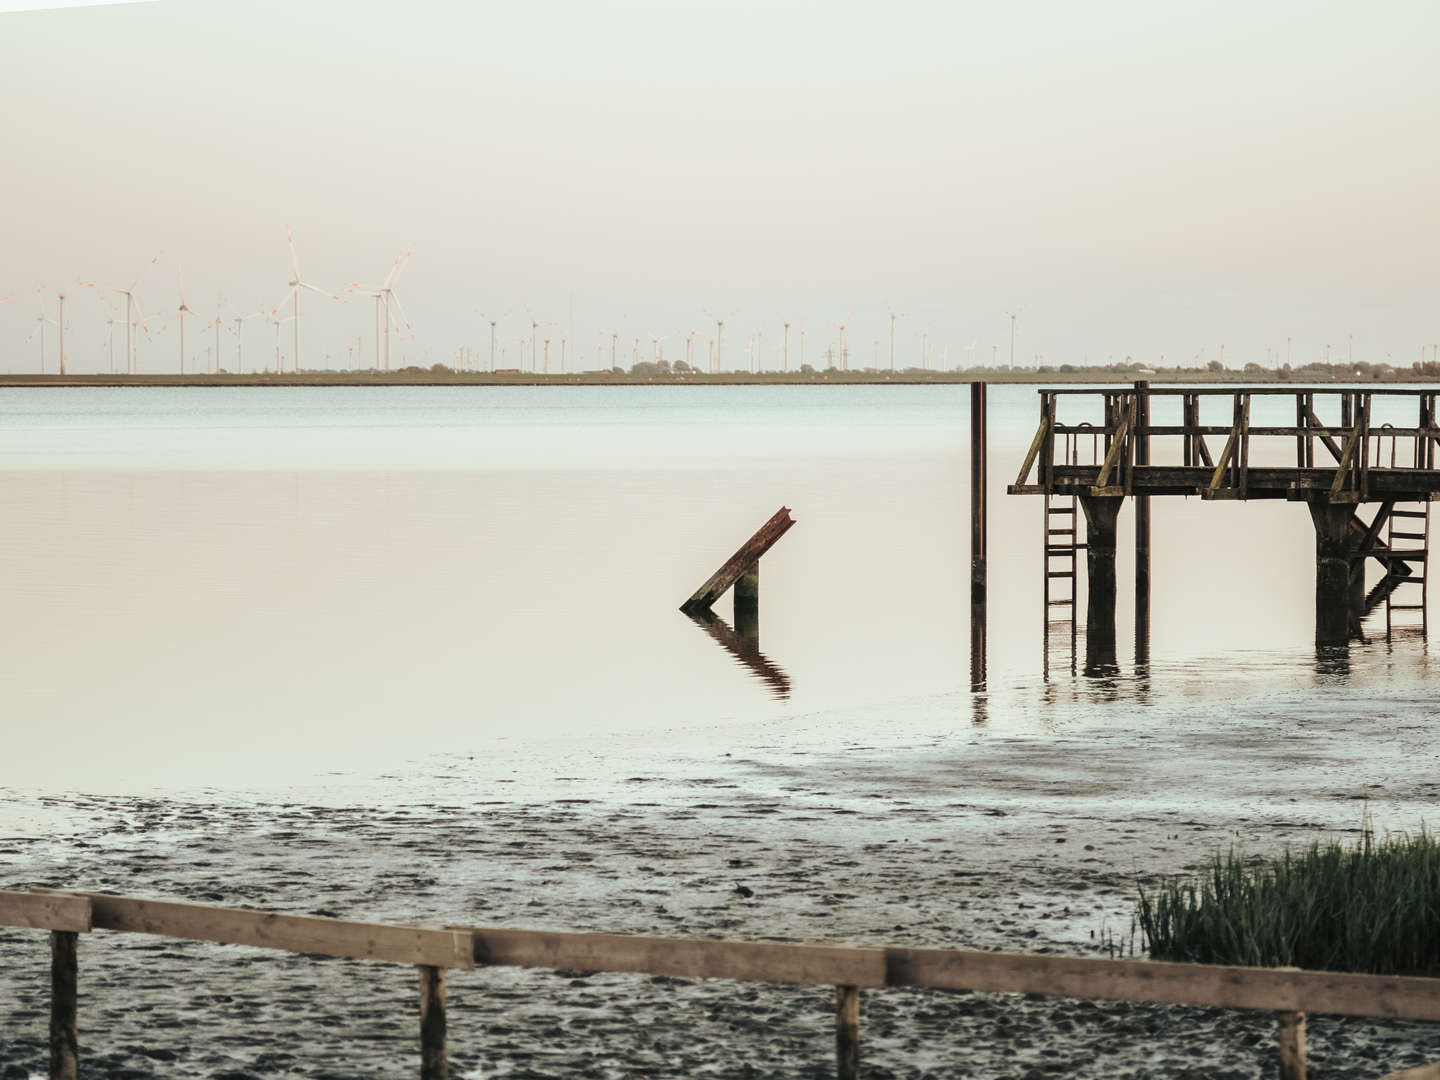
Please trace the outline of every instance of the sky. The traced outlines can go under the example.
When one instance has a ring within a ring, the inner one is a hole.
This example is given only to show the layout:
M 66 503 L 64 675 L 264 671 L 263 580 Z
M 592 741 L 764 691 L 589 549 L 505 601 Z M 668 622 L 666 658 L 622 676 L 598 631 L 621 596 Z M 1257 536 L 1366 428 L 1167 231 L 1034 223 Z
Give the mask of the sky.
M 1427 0 L 1362 3 L 894 3 L 538 2 L 479 5 L 167 1 L 0 13 L 1 293 L 0 371 L 39 370 L 38 314 L 58 315 L 53 287 L 67 292 L 67 366 L 78 372 L 123 364 L 123 315 L 108 328 L 100 292 L 75 280 L 134 289 L 148 322 L 137 339 L 140 370 L 177 370 L 179 277 L 185 275 L 187 367 L 214 364 L 216 312 L 225 367 L 236 368 L 235 314 L 277 308 L 290 289 L 289 228 L 304 279 L 343 299 L 302 293 L 300 359 L 306 368 L 375 362 L 373 301 L 346 288 L 380 282 L 404 252 L 391 363 L 454 363 L 457 347 L 487 368 L 494 317 L 497 366 L 530 365 L 529 337 L 552 337 L 550 368 L 590 368 L 639 356 L 685 359 L 688 334 L 702 366 L 723 317 L 725 368 L 780 367 L 784 320 L 791 322 L 788 365 L 821 364 L 846 323 L 850 367 L 888 366 L 891 310 L 898 367 L 1008 359 L 1013 311 L 1016 364 L 1202 361 L 1300 363 L 1329 356 L 1410 365 L 1440 343 L 1440 70 L 1440 7 Z M 274 366 L 277 328 L 256 317 L 241 324 L 239 364 Z M 293 323 L 278 326 L 283 364 L 294 364 Z M 47 365 L 55 370 L 56 327 L 46 325 Z

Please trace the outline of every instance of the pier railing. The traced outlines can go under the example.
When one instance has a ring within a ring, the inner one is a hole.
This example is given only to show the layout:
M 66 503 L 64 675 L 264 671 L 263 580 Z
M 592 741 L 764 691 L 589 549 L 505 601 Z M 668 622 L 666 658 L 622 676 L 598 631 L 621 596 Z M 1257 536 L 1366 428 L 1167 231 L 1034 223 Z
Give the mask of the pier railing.
M 899 987 L 1021 993 L 1269 1011 L 1278 1014 L 1277 1035 L 1281 1080 L 1304 1079 L 1306 1012 L 1440 1021 L 1440 979 L 909 947 L 778 943 L 459 927 L 429 928 L 390 925 L 108 895 L 37 890 L 0 893 L 0 925 L 50 931 L 52 986 L 50 1036 L 52 1080 L 75 1080 L 77 1069 L 78 935 L 102 929 L 412 965 L 419 968 L 419 1026 L 422 1080 L 444 1080 L 448 1074 L 445 1007 L 447 971 L 489 966 L 514 966 L 836 986 L 836 1076 L 848 1080 L 859 1077 L 859 991 Z
M 1436 447 L 1440 442 L 1435 389 L 1391 389 L 1246 387 L 1232 388 L 1138 387 L 1134 389 L 1050 388 L 1040 390 L 1040 422 L 1011 493 L 1021 494 L 1065 492 L 1101 496 L 1145 494 L 1196 494 L 1209 499 L 1302 498 L 1321 493 L 1336 503 L 1395 498 L 1426 498 L 1440 489 L 1440 474 L 1436 470 Z M 1294 425 L 1251 424 L 1252 399 L 1293 398 Z M 1293 448 L 1293 464 L 1252 465 L 1252 447 L 1263 438 L 1268 448 L 1288 442 Z M 1374 423 L 1375 404 L 1413 404 L 1414 424 Z M 1082 422 L 1063 422 L 1058 415 L 1061 400 L 1091 398 L 1096 415 Z M 1151 422 L 1152 399 L 1180 399 L 1180 424 Z M 1201 423 L 1201 405 L 1208 399 L 1224 399 L 1230 406 L 1230 424 Z M 1075 450 L 1087 443 L 1095 449 L 1091 461 L 1082 464 Z M 1325 412 L 1339 413 L 1330 423 L 1321 420 Z M 1206 439 L 1225 440 L 1217 451 Z

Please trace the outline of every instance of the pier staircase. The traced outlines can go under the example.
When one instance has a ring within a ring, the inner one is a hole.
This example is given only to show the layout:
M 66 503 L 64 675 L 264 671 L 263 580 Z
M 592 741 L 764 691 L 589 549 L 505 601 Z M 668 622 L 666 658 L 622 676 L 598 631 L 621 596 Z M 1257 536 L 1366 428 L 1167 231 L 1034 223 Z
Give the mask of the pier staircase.
M 1386 579 L 1395 578 L 1385 593 L 1387 639 L 1396 628 L 1418 628 L 1423 638 L 1428 638 L 1428 545 L 1430 510 L 1429 501 L 1393 506 L 1388 519 L 1386 544 L 1392 563 Z M 1407 613 L 1398 625 L 1394 617 L 1396 612 Z M 1406 573 L 1396 573 L 1402 566 Z

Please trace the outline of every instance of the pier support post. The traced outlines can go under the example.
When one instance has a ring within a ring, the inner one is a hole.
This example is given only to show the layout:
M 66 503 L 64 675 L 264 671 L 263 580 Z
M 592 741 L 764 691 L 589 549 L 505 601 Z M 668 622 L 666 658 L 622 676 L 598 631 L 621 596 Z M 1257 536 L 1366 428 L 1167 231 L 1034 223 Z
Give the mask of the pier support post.
M 837 1080 L 859 1080 L 859 989 L 852 985 L 836 986 L 837 1021 L 836 1028 Z
M 1314 496 L 1308 502 L 1316 534 L 1315 637 L 1317 646 L 1343 646 L 1350 641 L 1352 626 L 1363 614 L 1364 599 L 1363 576 L 1354 587 L 1350 579 L 1354 542 L 1350 525 L 1354 512 L 1352 503 L 1334 504 L 1326 496 Z
M 1117 668 L 1116 637 L 1116 541 L 1118 516 L 1124 496 L 1101 496 L 1081 495 L 1079 499 L 1087 521 L 1087 571 L 1088 587 L 1086 621 L 1086 675 L 1112 674 Z
M 52 956 L 51 971 L 52 987 L 49 1048 L 50 1052 L 49 1080 L 76 1080 L 78 1056 L 77 1019 L 78 995 L 77 933 L 70 931 L 52 931 L 50 935 Z
M 421 1080 L 448 1080 L 448 1056 L 446 1042 L 446 974 L 443 968 L 421 964 L 419 968 L 420 980 L 421 1063 Z
M 753 564 L 736 580 L 733 591 L 736 632 L 744 643 L 757 649 L 759 645 L 759 588 L 758 573 L 759 565 L 758 561 Z
M 971 397 L 971 600 L 970 628 L 971 634 L 971 687 L 976 692 L 984 690 L 986 678 L 987 584 L 987 516 L 986 493 L 987 469 L 986 384 L 973 381 L 970 385 Z

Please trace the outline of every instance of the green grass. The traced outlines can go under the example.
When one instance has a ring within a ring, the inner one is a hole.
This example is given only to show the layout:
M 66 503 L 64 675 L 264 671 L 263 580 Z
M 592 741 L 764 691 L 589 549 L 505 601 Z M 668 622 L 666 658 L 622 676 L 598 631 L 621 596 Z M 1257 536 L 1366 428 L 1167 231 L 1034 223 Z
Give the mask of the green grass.
M 1143 941 L 1154 959 L 1255 966 L 1285 966 L 1366 973 L 1440 976 L 1440 844 L 1422 828 L 1418 833 L 1390 835 L 1378 843 L 1368 830 L 1355 846 L 1319 842 L 1298 853 L 1287 851 L 1277 859 L 1246 858 L 1235 851 L 1215 855 L 1205 873 L 1194 879 L 1172 879 L 1150 894 L 1142 886 L 1134 915 Z

